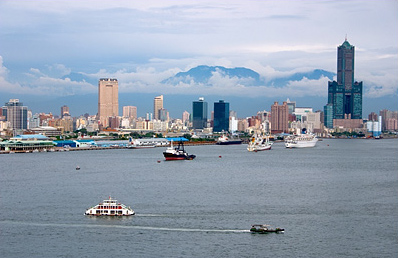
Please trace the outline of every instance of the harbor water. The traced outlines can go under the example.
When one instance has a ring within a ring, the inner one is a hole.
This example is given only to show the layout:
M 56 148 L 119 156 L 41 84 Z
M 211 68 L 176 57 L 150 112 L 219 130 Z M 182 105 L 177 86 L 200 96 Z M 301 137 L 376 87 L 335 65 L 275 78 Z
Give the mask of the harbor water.
M 196 155 L 196 159 L 188 161 L 164 161 L 162 154 L 165 148 L 125 149 L 14 154 L 0 155 L 0 257 L 269 257 L 398 257 L 398 140 L 327 139 L 318 142 L 315 148 L 288 149 L 281 143 L 275 143 L 270 151 L 248 152 L 245 145 L 222 146 L 216 145 L 186 146 L 187 153 Z M 110 196 L 132 208 L 137 215 L 126 217 L 93 217 L 83 215 L 86 210 Z M 284 234 L 255 234 L 248 232 L 252 224 L 268 224 L 286 229 Z

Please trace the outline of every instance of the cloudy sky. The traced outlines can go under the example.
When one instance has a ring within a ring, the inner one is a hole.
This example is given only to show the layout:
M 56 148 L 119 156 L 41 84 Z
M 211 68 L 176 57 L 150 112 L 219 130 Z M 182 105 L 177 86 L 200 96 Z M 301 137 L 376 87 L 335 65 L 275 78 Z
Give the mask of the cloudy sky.
M 5 102 L 10 95 L 18 99 L 20 94 L 30 94 L 38 98 L 52 96 L 75 96 L 97 93 L 97 83 L 92 83 L 105 76 L 119 79 L 119 93 L 182 94 L 237 96 L 252 94 L 278 98 L 312 96 L 327 98 L 327 79 L 292 81 L 282 88 L 277 88 L 267 84 L 269 80 L 298 72 L 319 69 L 336 72 L 337 46 L 342 44 L 345 38 L 356 48 L 355 79 L 364 82 L 364 94 L 366 99 L 380 100 L 380 109 L 385 108 L 383 98 L 395 96 L 398 101 L 398 0 L 365 1 L 314 1 L 214 0 L 159 0 L 131 1 L 103 0 L 59 1 L 55 0 L 15 1 L 0 0 L 0 101 Z M 228 67 L 246 67 L 254 70 L 261 75 L 265 85 L 253 89 L 238 83 L 232 78 L 215 75 L 212 79 L 212 87 L 194 84 L 167 85 L 160 82 L 180 72 L 188 70 L 198 65 L 216 65 Z M 72 74 L 79 74 L 93 81 L 70 79 Z

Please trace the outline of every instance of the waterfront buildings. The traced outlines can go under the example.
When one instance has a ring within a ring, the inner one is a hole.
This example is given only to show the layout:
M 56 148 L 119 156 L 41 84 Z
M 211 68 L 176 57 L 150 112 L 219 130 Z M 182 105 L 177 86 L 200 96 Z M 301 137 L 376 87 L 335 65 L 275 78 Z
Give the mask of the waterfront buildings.
M 337 81 L 329 81 L 328 86 L 328 105 L 332 105 L 332 113 L 333 119 L 362 119 L 362 90 L 363 92 L 362 82 L 355 82 L 354 77 L 355 47 L 346 40 L 338 47 L 337 56 Z
M 223 131 L 227 132 L 229 129 L 229 103 L 224 101 L 225 100 L 219 100 L 219 102 L 215 102 L 214 105 L 214 117 L 213 124 L 214 122 L 213 128 L 213 132 L 223 132 Z
M 10 99 L 9 102 L 5 103 L 5 106 L 2 107 L 2 116 L 4 116 L 6 121 L 9 123 L 9 128 L 13 130 L 14 134 L 14 136 L 20 132 L 24 130 L 28 129 L 28 107 L 24 106 L 22 102 L 19 102 L 19 99 Z
M 161 95 L 154 98 L 154 118 L 155 120 L 159 120 L 161 115 L 159 111 L 163 109 L 163 95 Z
M 283 102 L 283 104 L 279 106 L 278 102 L 274 102 L 274 103 L 271 107 L 271 133 L 288 133 L 289 129 L 288 121 L 289 113 L 289 107 L 287 104 L 287 102 Z
M 117 79 L 105 78 L 99 79 L 98 90 L 98 117 L 101 127 L 105 128 L 109 126 L 109 117 L 118 116 L 118 110 L 119 106 L 118 101 L 118 83 Z
M 207 127 L 208 111 L 208 103 L 204 101 L 204 97 L 200 97 L 198 101 L 193 101 L 192 108 L 192 125 L 193 129 L 203 129 Z

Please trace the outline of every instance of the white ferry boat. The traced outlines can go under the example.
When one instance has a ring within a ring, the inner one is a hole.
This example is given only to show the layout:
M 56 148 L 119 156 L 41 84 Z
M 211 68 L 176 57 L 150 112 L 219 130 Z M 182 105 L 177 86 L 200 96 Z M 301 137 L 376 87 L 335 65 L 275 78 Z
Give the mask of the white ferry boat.
M 85 215 L 100 216 L 128 216 L 135 215 L 135 212 L 131 208 L 126 206 L 123 204 L 117 202 L 117 200 L 113 199 L 110 196 L 108 200 L 104 200 L 103 203 L 99 203 L 99 204 L 86 210 Z
M 318 140 L 314 134 L 310 133 L 306 133 L 306 132 L 304 129 L 302 134 L 294 135 L 287 136 L 285 139 L 285 147 L 288 148 L 297 148 L 314 147 L 316 144 Z

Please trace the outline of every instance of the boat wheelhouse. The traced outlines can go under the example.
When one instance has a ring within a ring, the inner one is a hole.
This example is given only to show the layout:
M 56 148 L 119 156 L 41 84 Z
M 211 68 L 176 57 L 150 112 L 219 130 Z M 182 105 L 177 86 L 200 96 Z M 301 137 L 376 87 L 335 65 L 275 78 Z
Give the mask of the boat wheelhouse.
M 128 216 L 135 215 L 135 211 L 125 205 L 117 202 L 117 200 L 110 197 L 108 198 L 110 199 L 105 200 L 97 205 L 86 210 L 85 215 L 100 216 Z

